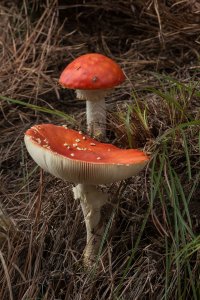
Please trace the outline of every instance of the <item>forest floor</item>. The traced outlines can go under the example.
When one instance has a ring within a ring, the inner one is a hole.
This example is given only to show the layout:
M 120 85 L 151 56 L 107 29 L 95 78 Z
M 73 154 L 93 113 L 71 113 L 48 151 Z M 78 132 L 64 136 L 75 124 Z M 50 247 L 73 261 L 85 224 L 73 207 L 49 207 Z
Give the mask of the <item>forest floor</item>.
M 200 299 L 200 191 L 199 187 L 200 167 L 200 8 L 198 0 L 180 1 L 145 1 L 112 0 L 82 1 L 35 0 L 7 1 L 2 0 L 0 4 L 0 135 L 0 300 L 75 300 L 184 299 Z M 104 250 L 97 264 L 91 272 L 82 268 L 82 254 L 85 244 L 86 232 L 79 201 L 73 201 L 72 183 L 65 182 L 41 171 L 27 153 L 24 143 L 24 132 L 35 124 L 46 123 L 63 124 L 86 132 L 85 102 L 76 100 L 74 91 L 61 88 L 58 84 L 60 74 L 66 65 L 75 58 L 89 52 L 102 53 L 118 62 L 126 74 L 126 81 L 107 98 L 107 137 L 109 142 L 122 148 L 139 148 L 151 156 L 151 160 L 146 169 L 137 176 L 108 186 L 100 187 L 109 194 L 111 203 L 117 204 L 114 214 L 116 229 L 112 236 L 105 241 Z

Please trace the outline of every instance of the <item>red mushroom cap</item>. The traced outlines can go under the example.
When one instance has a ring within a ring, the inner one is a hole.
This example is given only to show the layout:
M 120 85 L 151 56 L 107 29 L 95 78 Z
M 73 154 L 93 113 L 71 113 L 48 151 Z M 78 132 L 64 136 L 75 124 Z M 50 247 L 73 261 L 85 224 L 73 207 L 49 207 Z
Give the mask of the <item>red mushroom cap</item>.
M 41 124 L 33 127 L 26 131 L 25 136 L 25 141 L 28 152 L 36 162 L 42 168 L 55 176 L 61 178 L 74 182 L 93 184 L 110 183 L 130 177 L 136 174 L 145 166 L 149 159 L 142 151 L 131 149 L 126 150 L 118 148 L 110 144 L 101 143 L 81 133 L 62 126 L 58 126 L 50 124 Z
M 74 89 L 92 90 L 103 89 L 109 89 L 114 87 L 120 84 L 125 80 L 125 76 L 119 65 L 115 62 L 109 58 L 101 54 L 93 53 L 89 53 L 91 54 L 86 54 L 79 57 L 73 61 L 65 68 L 60 77 L 59 82 L 62 86 L 67 88 Z

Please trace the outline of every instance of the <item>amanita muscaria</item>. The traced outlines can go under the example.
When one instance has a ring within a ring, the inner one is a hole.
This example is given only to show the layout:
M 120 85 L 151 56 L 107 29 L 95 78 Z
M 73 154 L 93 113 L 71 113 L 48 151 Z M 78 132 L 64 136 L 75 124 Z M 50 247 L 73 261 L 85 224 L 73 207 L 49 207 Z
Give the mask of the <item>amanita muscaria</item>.
M 72 89 L 76 90 L 77 99 L 86 100 L 86 109 L 87 121 L 88 133 L 93 136 L 104 139 L 106 134 L 106 115 L 105 98 L 112 90 L 112 89 L 120 84 L 125 80 L 125 76 L 119 65 L 111 59 L 101 54 L 95 53 L 91 53 L 80 56 L 73 61 L 65 68 L 60 77 L 59 82 L 64 88 Z
M 77 131 L 72 130 L 62 126 L 58 126 L 50 124 L 43 124 L 34 126 L 25 132 L 25 142 L 28 152 L 36 163 L 44 170 L 57 177 L 78 184 L 73 189 L 75 199 L 80 199 L 85 221 L 87 233 L 87 244 L 84 253 L 84 264 L 88 266 L 92 264 L 97 256 L 104 231 L 106 223 L 102 211 L 102 207 L 108 203 L 108 195 L 96 190 L 96 185 L 101 184 L 108 184 L 136 175 L 147 163 L 149 159 L 142 151 L 131 149 L 126 150 L 120 149 L 113 145 L 109 144 L 101 143 Z

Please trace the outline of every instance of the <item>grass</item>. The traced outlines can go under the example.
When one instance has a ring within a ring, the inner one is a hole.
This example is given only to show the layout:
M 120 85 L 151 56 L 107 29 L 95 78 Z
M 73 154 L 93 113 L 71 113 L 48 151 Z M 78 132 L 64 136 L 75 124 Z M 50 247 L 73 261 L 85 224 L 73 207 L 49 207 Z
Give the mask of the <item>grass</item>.
M 59 9 L 57 1 L 21 1 L 20 5 L 1 3 L 0 31 L 2 36 L 0 82 L 1 133 L 0 146 L 1 169 L 0 174 L 0 194 L 2 223 L 0 230 L 0 299 L 87 300 L 124 300 L 129 299 L 198 300 L 200 296 L 200 269 L 199 265 L 200 249 L 200 210 L 199 197 L 200 161 L 199 64 L 199 46 L 197 42 L 199 34 L 199 23 L 196 19 L 198 8 L 186 1 L 170 4 L 153 1 L 147 5 L 145 1 L 136 2 L 130 10 L 130 1 L 120 1 L 113 6 L 111 2 L 96 1 L 87 5 L 67 5 Z M 81 254 L 85 245 L 85 229 L 78 201 L 73 201 L 71 185 L 42 172 L 28 156 L 23 141 L 24 130 L 36 123 L 65 123 L 72 127 L 85 127 L 84 105 L 80 102 L 74 102 L 74 94 L 57 86 L 58 75 L 68 61 L 88 51 L 100 52 L 113 58 L 121 64 L 127 75 L 126 83 L 114 91 L 108 99 L 108 137 L 110 142 L 124 148 L 138 147 L 144 149 L 151 157 L 151 161 L 145 171 L 138 176 L 102 189 L 109 193 L 111 200 L 116 206 L 105 233 L 99 255 L 101 262 L 91 274 L 83 270 Z M 108 236 L 109 228 L 114 219 L 116 230 L 110 240 Z
M 36 105 L 31 104 L 24 101 L 19 100 L 15 99 L 13 99 L 0 95 L 0 101 L 5 101 L 10 104 L 13 104 L 27 107 L 27 108 L 31 109 L 36 112 L 40 112 L 48 114 L 62 118 L 65 121 L 69 124 L 71 125 L 75 125 L 76 123 L 74 117 L 70 116 L 70 115 L 63 112 L 55 109 L 51 109 L 44 107 Z
M 188 196 L 184 192 L 178 176 L 168 159 L 166 159 L 166 169 L 165 180 L 167 180 L 167 184 L 163 181 L 163 186 L 170 202 L 170 206 L 168 210 L 165 210 L 167 226 L 170 230 L 166 239 L 166 267 L 165 290 L 164 294 L 161 298 L 168 299 L 174 296 L 177 299 L 187 299 L 187 297 L 191 297 L 193 299 L 198 299 L 197 293 L 198 281 L 198 277 L 194 276 L 196 272 L 191 257 L 180 260 L 178 255 L 191 241 L 196 239 L 196 235 L 193 231 L 191 219 L 189 211 L 189 201 Z M 176 275 L 172 277 L 172 270 Z M 168 152 L 166 152 L 164 156 L 168 156 Z M 160 200 L 162 204 L 163 199 L 161 198 Z M 170 207 L 172 211 L 170 213 Z
M 167 227 L 172 229 L 166 237 L 165 247 L 166 249 L 166 266 L 165 291 L 162 296 L 162 299 L 169 299 L 173 297 L 176 299 L 199 299 L 200 295 L 199 284 L 199 279 L 198 254 L 198 250 L 193 252 L 194 256 L 188 255 L 189 245 L 195 244 L 198 239 L 198 233 L 195 234 L 191 218 L 189 207 L 192 195 L 198 190 L 199 178 L 200 173 L 197 167 L 200 161 L 198 144 L 195 145 L 197 158 L 196 163 L 192 163 L 192 153 L 190 139 L 187 135 L 187 127 L 200 124 L 198 120 L 192 120 L 192 116 L 188 112 L 187 107 L 190 103 L 191 98 L 194 94 L 199 99 L 199 93 L 196 89 L 197 83 L 191 81 L 189 87 L 169 78 L 172 85 L 167 93 L 163 93 L 163 91 L 154 91 L 158 95 L 167 103 L 170 110 L 170 115 L 173 115 L 171 122 L 173 126 L 170 130 L 172 134 L 171 138 L 176 139 L 178 135 L 182 141 L 182 151 L 185 157 L 184 167 L 186 179 L 191 185 L 191 191 L 185 190 L 182 181 L 181 174 L 178 174 L 173 163 L 176 154 L 174 149 L 172 153 L 168 144 L 171 143 L 169 135 L 167 142 L 164 143 L 164 147 L 161 154 L 160 164 L 158 173 L 163 172 L 162 180 L 159 186 L 160 192 L 160 199 L 162 207 L 168 204 L 163 202 L 163 189 L 167 197 L 172 211 L 170 214 L 170 209 L 165 209 Z M 172 276 L 172 268 L 177 276 Z M 177 110 L 179 113 L 179 119 L 176 119 Z M 185 256 L 181 256 L 180 253 L 185 253 Z M 197 125 L 197 133 L 199 128 Z M 161 169 L 165 166 L 165 169 Z
M 152 158 L 146 177 L 146 198 L 148 202 L 143 213 L 142 221 L 131 248 L 127 250 L 126 259 L 120 271 L 120 277 L 115 281 L 112 294 L 113 299 L 126 299 L 128 285 L 134 284 L 134 274 L 142 278 L 143 274 L 134 265 L 144 254 L 142 250 L 144 238 L 148 233 L 148 225 L 152 222 L 157 234 L 152 234 L 159 239 L 160 251 L 162 255 L 162 274 L 159 280 L 161 288 L 157 288 L 157 296 L 161 299 L 199 299 L 199 276 L 200 272 L 198 264 L 200 244 L 198 234 L 195 229 L 193 216 L 190 211 L 191 202 L 197 205 L 195 194 L 198 193 L 200 173 L 198 168 L 199 160 L 199 138 L 198 129 L 200 122 L 195 119 L 196 113 L 186 109 L 187 97 L 199 97 L 198 93 L 192 92 L 193 87 L 188 87 L 173 81 L 174 86 L 170 90 L 162 87 L 158 90 L 152 89 L 151 97 L 158 96 L 165 112 L 166 129 L 155 138 L 151 132 L 153 125 L 150 119 L 152 115 L 151 103 L 143 102 L 134 94 L 133 101 L 128 107 L 126 115 L 120 110 L 116 115 L 120 123 L 125 125 L 123 134 L 127 136 L 127 147 L 131 147 L 132 134 L 138 134 L 130 130 L 133 126 L 132 119 L 136 117 L 144 131 L 151 141 L 146 145 L 146 151 L 151 153 Z M 65 119 L 67 123 L 73 121 L 66 114 L 33 105 L 29 105 L 22 101 L 0 97 L 1 101 L 6 101 L 15 105 L 21 105 L 38 112 L 46 112 Z M 35 165 L 27 174 L 27 167 L 25 167 L 23 186 L 29 187 L 27 193 L 30 194 L 30 183 L 37 169 Z M 87 283 L 94 284 L 99 276 L 97 264 L 92 276 L 88 274 Z M 129 291 L 128 295 L 134 299 L 138 297 L 143 297 L 143 289 L 141 285 L 141 291 Z M 109 223 L 102 242 L 102 247 L 108 243 L 107 238 Z M 25 166 L 25 155 L 23 149 L 22 156 L 22 161 Z M 42 209 L 36 201 L 37 211 Z M 9 290 L 11 295 L 11 283 L 9 283 Z M 116 127 L 116 123 L 112 123 L 112 128 Z M 3 257 L 4 267 L 7 265 Z M 30 197 L 25 201 L 32 201 Z M 9 279 L 8 272 L 5 278 Z M 170 83 L 171 78 L 167 78 Z
M 157 229 L 164 239 L 165 263 L 164 289 L 159 294 L 159 299 L 199 299 L 200 295 L 200 291 L 199 278 L 200 270 L 198 262 L 199 256 L 199 235 L 195 232 L 189 209 L 191 199 L 199 189 L 200 172 L 198 167 L 200 160 L 199 153 L 200 153 L 198 133 L 200 121 L 193 118 L 187 108 L 192 97 L 196 96 L 199 101 L 200 99 L 199 93 L 196 89 L 196 82 L 185 85 L 167 76 L 159 77 L 161 89 L 147 89 L 163 100 L 169 115 L 166 115 L 166 120 L 171 122 L 170 128 L 157 138 L 158 147 L 155 142 L 149 149 L 154 149 L 153 154 L 152 161 L 150 165 L 150 190 L 148 191 L 149 203 L 149 208 L 141 226 L 141 230 L 137 238 L 128 262 L 116 291 L 116 299 L 122 299 L 118 291 L 123 290 L 123 283 L 126 276 L 129 272 L 131 263 L 137 251 L 138 246 L 144 232 L 149 215 L 151 212 Z M 131 148 L 131 114 L 135 113 L 145 129 L 149 132 L 150 130 L 148 123 L 147 112 L 148 109 L 146 104 L 142 109 L 139 105 L 138 100 L 134 95 L 132 104 L 128 107 L 127 114 L 124 120 L 128 142 Z M 177 166 L 174 161 L 181 150 L 184 161 L 184 178 L 191 186 L 190 192 L 184 188 L 182 181 L 181 174 L 176 171 Z M 195 128 L 196 125 L 196 144 L 192 146 L 195 147 L 197 156 L 196 163 L 192 162 L 193 156 L 190 137 L 188 137 L 188 128 Z M 160 221 L 154 214 L 157 205 L 161 206 L 163 220 Z M 181 139 L 180 149 L 173 148 L 174 143 L 177 139 Z M 167 79 L 169 88 L 164 88 Z M 121 112 L 119 117 L 122 119 Z

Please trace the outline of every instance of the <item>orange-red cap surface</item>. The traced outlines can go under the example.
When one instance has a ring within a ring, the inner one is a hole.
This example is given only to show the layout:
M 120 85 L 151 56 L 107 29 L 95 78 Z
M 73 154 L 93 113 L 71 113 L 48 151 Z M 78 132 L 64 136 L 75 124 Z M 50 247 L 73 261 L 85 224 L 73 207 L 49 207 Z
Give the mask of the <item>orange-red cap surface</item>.
M 89 53 L 91 54 L 86 54 L 79 57 L 73 61 L 65 68 L 60 77 L 59 82 L 62 86 L 67 88 L 74 89 L 86 89 L 90 90 L 101 89 L 109 89 L 114 87 L 120 84 L 125 80 L 125 76 L 119 65 L 111 59 L 101 54 L 95 53 Z
M 124 150 L 110 144 L 101 143 L 79 132 L 60 126 L 49 124 L 42 124 L 33 127 L 26 131 L 25 136 L 25 142 L 28 151 L 37 164 L 50 173 L 57 177 L 65 179 L 74 182 L 96 184 L 110 183 L 130 177 L 138 173 L 147 163 L 149 159 L 144 152 L 134 149 Z
M 144 161 L 148 159 L 146 155 L 142 151 L 135 149 L 121 149 L 111 144 L 102 143 L 95 140 L 85 135 L 80 131 L 79 132 L 71 129 L 66 128 L 62 126 L 58 126 L 51 124 L 43 124 L 34 126 L 28 130 L 27 129 L 26 135 L 31 137 L 32 141 L 36 143 L 40 146 L 65 157 L 76 160 L 79 160 L 101 164 L 101 163 L 116 164 L 132 164 Z

